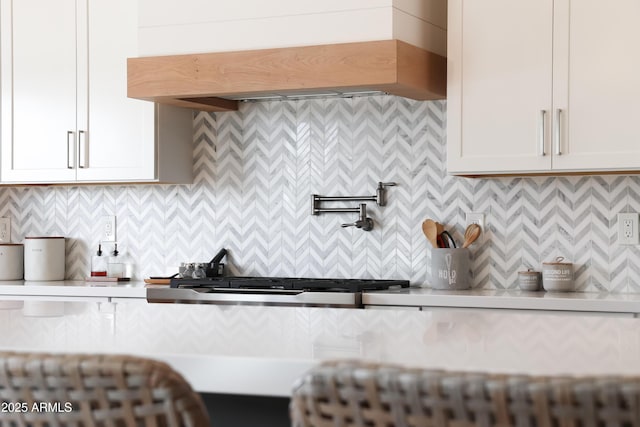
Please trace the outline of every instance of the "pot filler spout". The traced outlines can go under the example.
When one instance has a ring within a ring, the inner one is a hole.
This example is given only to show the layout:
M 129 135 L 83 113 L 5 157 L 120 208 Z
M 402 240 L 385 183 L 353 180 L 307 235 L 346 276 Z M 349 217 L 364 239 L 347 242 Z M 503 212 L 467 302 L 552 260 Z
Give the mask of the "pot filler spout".
M 352 208 L 343 208 L 345 207 L 335 208 L 321 207 L 322 202 L 364 201 L 375 201 L 378 206 L 386 206 L 386 188 L 398 185 L 394 182 L 378 182 L 376 193 L 372 196 L 322 196 L 315 194 L 311 194 L 311 215 L 318 215 L 322 213 L 349 213 L 354 212 L 359 214 L 357 220 L 352 223 L 343 223 L 341 227 L 355 227 L 367 231 L 371 231 L 374 226 L 373 218 L 367 217 L 367 205 L 361 202 L 358 207 Z

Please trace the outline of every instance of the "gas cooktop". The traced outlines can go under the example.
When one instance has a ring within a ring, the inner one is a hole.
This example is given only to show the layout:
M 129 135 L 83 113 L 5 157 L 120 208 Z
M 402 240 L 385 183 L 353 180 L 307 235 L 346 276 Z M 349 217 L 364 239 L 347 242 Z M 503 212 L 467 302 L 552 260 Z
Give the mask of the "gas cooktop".
M 235 305 L 259 305 L 321 307 L 363 308 L 362 301 L 363 291 L 380 291 L 392 288 L 405 288 L 410 286 L 409 280 L 390 280 L 327 278 L 267 277 L 246 277 L 224 276 L 224 265 L 220 262 L 227 252 L 223 247 L 202 272 L 198 270 L 201 278 L 177 278 L 171 279 L 169 288 L 147 288 L 147 301 L 161 303 L 181 303 Z M 189 271 L 193 266 L 185 266 L 185 271 Z
M 403 280 L 344 279 L 338 278 L 302 278 L 280 277 L 209 277 L 200 279 L 178 278 L 171 279 L 170 288 L 192 289 L 207 293 L 207 289 L 237 289 L 284 290 L 294 290 L 324 292 L 340 292 L 353 293 L 372 290 L 385 290 L 391 287 L 409 287 L 409 281 Z

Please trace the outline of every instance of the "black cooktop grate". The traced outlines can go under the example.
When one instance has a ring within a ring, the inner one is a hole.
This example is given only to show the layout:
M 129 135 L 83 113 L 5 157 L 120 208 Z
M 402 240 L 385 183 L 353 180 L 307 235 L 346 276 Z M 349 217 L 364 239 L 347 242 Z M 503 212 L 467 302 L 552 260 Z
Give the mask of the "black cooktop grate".
M 383 290 L 393 287 L 409 287 L 409 280 L 380 280 L 358 279 L 327 279 L 275 277 L 209 277 L 201 279 L 171 279 L 170 287 L 175 288 L 205 289 L 210 288 L 253 289 L 302 290 L 311 291 L 338 292 L 359 292 L 369 290 Z

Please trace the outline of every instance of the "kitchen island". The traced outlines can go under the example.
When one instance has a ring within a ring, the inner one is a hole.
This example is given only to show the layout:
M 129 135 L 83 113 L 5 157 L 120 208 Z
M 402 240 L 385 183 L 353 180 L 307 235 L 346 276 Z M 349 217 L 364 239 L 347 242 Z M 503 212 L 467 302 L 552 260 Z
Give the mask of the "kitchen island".
M 328 308 L 251 306 L 224 306 L 200 304 L 150 304 L 141 296 L 145 288 L 141 283 L 102 289 L 75 283 L 64 284 L 58 283 L 33 292 L 34 285 L 24 286 L 25 295 L 16 294 L 18 285 L 0 286 L 0 349 L 45 352 L 85 352 L 124 353 L 151 357 L 168 362 L 184 375 L 199 392 L 288 397 L 293 382 L 309 368 L 323 360 L 339 358 L 352 358 L 434 368 L 540 374 L 640 374 L 640 320 L 633 318 L 553 314 L 539 315 L 529 312 L 509 310 L 375 310 Z

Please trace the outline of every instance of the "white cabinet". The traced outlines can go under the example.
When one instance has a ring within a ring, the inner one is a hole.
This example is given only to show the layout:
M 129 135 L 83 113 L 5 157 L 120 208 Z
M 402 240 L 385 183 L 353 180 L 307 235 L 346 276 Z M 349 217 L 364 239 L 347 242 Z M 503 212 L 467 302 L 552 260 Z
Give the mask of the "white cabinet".
M 190 111 L 156 106 L 152 103 L 127 98 L 126 57 L 137 55 L 137 9 L 125 0 L 0 0 L 0 90 L 2 94 L 1 115 L 1 182 L 6 183 L 120 182 L 191 182 L 192 156 L 192 117 Z
M 640 169 L 640 132 L 633 122 L 640 114 L 640 52 L 635 45 L 640 36 L 640 28 L 636 24 L 640 16 L 640 4 L 632 0 L 618 0 L 604 7 L 594 0 L 574 2 L 567 0 L 528 0 L 515 3 L 508 0 L 487 0 L 482 2 L 450 0 L 448 34 L 448 123 L 447 127 L 448 169 L 450 173 L 472 175 L 477 174 L 630 171 Z
M 488 172 L 509 169 L 517 171 L 550 169 L 551 156 L 541 156 L 541 111 L 546 110 L 548 117 L 552 98 L 552 0 L 535 0 L 524 3 L 505 0 L 466 1 L 462 0 L 449 0 L 449 35 L 447 98 L 447 135 L 449 172 Z M 546 146 L 550 142 L 545 134 Z
M 637 45 L 640 38 L 640 3 L 635 0 L 616 0 L 606 4 L 593 0 L 583 0 L 571 2 L 564 0 L 556 7 L 556 14 L 568 28 L 554 45 L 557 53 L 554 57 L 554 111 L 562 110 L 560 146 L 561 156 L 554 156 L 553 167 L 562 170 L 640 169 L 640 129 L 637 124 L 640 113 L 640 50 Z
M 2 95 L 2 180 L 19 180 L 27 177 L 37 181 L 42 180 L 67 181 L 75 179 L 75 171 L 67 168 L 67 141 L 74 138 L 76 127 L 76 90 L 77 86 L 75 0 L 63 0 L 54 2 L 43 0 L 8 1 L 2 0 L 0 12 L 0 35 L 1 43 L 0 74 L 2 81 L 0 88 Z

